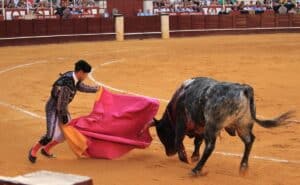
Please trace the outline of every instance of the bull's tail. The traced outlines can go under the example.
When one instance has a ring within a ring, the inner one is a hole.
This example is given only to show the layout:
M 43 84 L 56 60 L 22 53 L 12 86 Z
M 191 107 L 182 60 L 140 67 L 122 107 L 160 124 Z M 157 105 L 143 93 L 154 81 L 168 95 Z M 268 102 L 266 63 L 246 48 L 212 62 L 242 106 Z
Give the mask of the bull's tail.
M 281 115 L 273 119 L 262 120 L 257 118 L 256 117 L 256 108 L 254 100 L 254 92 L 252 87 L 248 86 L 246 86 L 246 88 L 244 92 L 249 101 L 251 115 L 252 119 L 256 122 L 261 126 L 267 128 L 278 127 L 276 126 L 284 125 L 288 120 L 289 119 L 293 117 L 294 111 L 291 111 L 284 113 Z

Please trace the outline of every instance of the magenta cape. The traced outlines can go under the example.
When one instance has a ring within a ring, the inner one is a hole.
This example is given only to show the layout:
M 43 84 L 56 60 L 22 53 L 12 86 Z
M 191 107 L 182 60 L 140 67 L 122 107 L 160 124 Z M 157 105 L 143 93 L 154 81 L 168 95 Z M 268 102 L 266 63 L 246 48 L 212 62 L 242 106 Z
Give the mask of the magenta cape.
M 149 146 L 152 140 L 152 138 L 148 129 L 141 135 L 138 134 L 146 124 L 150 122 L 157 112 L 159 107 L 159 102 L 155 99 L 145 97 L 114 94 L 103 88 L 101 88 L 97 99 L 94 105 L 92 112 L 87 116 L 80 117 L 71 121 L 67 126 L 63 126 L 64 133 L 73 151 L 79 156 L 86 156 L 94 158 L 98 158 L 115 159 L 125 154 L 135 148 L 145 148 Z

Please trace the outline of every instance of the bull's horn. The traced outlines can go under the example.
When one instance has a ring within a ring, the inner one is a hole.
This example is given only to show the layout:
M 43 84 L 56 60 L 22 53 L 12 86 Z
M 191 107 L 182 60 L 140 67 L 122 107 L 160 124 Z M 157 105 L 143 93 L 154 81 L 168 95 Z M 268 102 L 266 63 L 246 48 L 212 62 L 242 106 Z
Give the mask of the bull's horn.
M 154 116 L 153 120 L 155 125 L 159 123 L 159 119 L 158 121 Z

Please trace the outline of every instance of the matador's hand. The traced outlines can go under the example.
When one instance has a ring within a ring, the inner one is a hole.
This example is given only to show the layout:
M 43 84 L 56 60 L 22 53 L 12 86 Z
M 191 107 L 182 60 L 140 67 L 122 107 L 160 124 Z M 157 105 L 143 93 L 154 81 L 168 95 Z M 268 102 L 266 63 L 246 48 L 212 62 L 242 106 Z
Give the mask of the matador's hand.
M 63 124 L 64 124 L 68 123 L 69 119 L 68 121 L 68 117 L 69 116 L 65 115 L 61 117 L 61 120 Z

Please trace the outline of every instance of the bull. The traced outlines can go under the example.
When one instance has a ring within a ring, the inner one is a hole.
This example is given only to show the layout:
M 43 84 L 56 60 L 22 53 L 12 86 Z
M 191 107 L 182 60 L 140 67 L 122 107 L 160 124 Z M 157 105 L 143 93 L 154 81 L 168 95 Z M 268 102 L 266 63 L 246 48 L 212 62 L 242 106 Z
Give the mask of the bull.
M 220 132 L 224 128 L 230 136 L 238 135 L 244 144 L 244 153 L 240 165 L 240 172 L 243 173 L 247 171 L 249 156 L 255 137 L 252 131 L 255 122 L 261 126 L 267 128 L 277 127 L 284 124 L 292 115 L 291 111 L 285 113 L 273 119 L 267 120 L 262 120 L 257 118 L 254 97 L 254 92 L 252 87 L 246 84 L 242 84 L 225 82 L 220 82 L 210 78 L 202 77 L 197 77 L 185 81 L 175 93 L 167 106 L 162 118 L 159 120 L 154 119 L 152 126 L 156 127 L 157 134 L 164 147 L 167 156 L 171 156 L 177 153 L 180 160 L 184 162 L 188 163 L 188 159 L 183 142 L 186 135 L 194 139 L 194 150 L 192 157 L 192 161 L 198 161 L 200 157 L 199 150 L 203 140 L 205 143 L 205 148 L 200 160 L 192 170 L 192 174 L 197 175 L 202 174 L 202 170 L 206 162 L 212 153 L 215 147 L 216 139 Z

